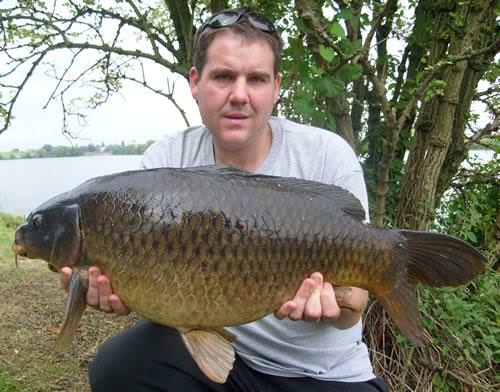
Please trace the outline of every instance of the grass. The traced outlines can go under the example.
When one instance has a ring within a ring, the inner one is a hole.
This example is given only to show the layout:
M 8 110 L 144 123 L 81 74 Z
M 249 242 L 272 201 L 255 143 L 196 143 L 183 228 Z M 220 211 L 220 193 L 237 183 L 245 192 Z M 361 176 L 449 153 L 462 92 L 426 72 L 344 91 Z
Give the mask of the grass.
M 128 327 L 134 320 L 133 316 L 125 317 L 110 315 L 89 309 L 85 313 L 77 333 L 75 341 L 67 352 L 55 352 L 54 347 L 56 337 L 63 319 L 66 295 L 60 286 L 58 276 L 48 270 L 46 263 L 37 260 L 19 259 L 19 268 L 15 268 L 14 255 L 10 249 L 15 229 L 21 219 L 0 213 L 0 296 L 1 300 L 0 305 L 0 392 L 27 392 L 70 391 L 79 392 L 88 391 L 87 371 L 88 365 L 95 353 L 97 347 L 108 337 Z
M 365 320 L 368 332 L 365 337 L 371 348 L 373 363 L 377 374 L 382 376 L 394 391 L 451 392 L 491 392 L 499 390 L 498 361 L 500 353 L 498 340 L 499 312 L 498 265 L 466 289 L 440 290 L 428 295 L 421 295 L 421 309 L 427 329 L 433 337 L 433 343 L 423 348 L 416 348 L 408 345 L 391 323 L 387 322 L 383 312 L 376 310 L 377 303 L 369 308 Z M 0 214 L 0 312 L 0 392 L 37 392 L 64 391 L 81 392 L 88 391 L 87 368 L 98 346 L 108 337 L 127 327 L 134 321 L 133 317 L 119 317 L 91 310 L 85 312 L 74 342 L 69 351 L 61 353 L 54 351 L 54 344 L 63 318 L 65 295 L 60 286 L 58 276 L 48 270 L 46 263 L 36 260 L 20 259 L 19 268 L 15 267 L 13 254 L 10 249 L 15 228 L 22 219 Z M 491 259 L 498 260 L 498 248 Z
M 30 392 L 30 389 L 21 389 L 21 388 L 18 383 L 11 378 L 8 373 L 1 372 L 0 375 L 0 392 Z

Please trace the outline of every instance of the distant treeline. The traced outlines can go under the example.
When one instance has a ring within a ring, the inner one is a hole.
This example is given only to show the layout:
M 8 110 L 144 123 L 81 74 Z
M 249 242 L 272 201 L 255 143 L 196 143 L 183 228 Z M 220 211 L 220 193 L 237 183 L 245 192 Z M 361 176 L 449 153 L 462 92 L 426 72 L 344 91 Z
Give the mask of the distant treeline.
M 16 149 L 9 152 L 0 152 L 0 160 L 5 159 L 22 159 L 37 158 L 60 157 L 65 157 L 108 154 L 113 155 L 142 155 L 146 149 L 148 147 L 153 143 L 153 139 L 143 144 L 124 144 L 126 143 L 108 145 L 100 144 L 102 145 L 89 144 L 85 146 L 53 146 L 49 144 L 44 145 L 42 148 L 33 150 L 23 151 Z

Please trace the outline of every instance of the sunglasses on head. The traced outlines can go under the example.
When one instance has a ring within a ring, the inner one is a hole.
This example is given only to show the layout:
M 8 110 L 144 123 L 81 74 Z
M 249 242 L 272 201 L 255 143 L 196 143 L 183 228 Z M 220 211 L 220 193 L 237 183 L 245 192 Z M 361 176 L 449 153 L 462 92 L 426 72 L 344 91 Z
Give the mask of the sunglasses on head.
M 216 28 L 228 27 L 233 25 L 243 18 L 247 20 L 251 25 L 260 30 L 267 33 L 271 33 L 276 32 L 276 29 L 272 23 L 256 13 L 247 9 L 243 9 L 239 10 L 222 11 L 211 16 L 202 26 L 200 30 L 200 33 L 204 31 L 207 27 Z

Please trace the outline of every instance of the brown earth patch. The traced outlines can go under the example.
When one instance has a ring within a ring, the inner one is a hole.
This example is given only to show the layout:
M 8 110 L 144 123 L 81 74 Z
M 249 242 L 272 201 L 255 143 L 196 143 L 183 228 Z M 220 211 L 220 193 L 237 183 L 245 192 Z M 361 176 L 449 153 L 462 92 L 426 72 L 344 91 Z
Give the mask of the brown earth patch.
M 50 272 L 44 262 L 22 259 L 16 269 L 13 258 L 9 260 L 0 254 L 0 373 L 7 374 L 8 378 L 18 386 L 15 390 L 35 392 L 60 391 L 82 392 L 89 390 L 87 378 L 88 365 L 95 353 L 96 349 L 105 339 L 129 327 L 137 319 L 133 316 L 123 317 L 104 313 L 88 308 L 85 313 L 78 329 L 76 337 L 68 352 L 56 352 L 54 348 L 56 338 L 64 316 L 66 293 L 61 289 L 58 275 Z

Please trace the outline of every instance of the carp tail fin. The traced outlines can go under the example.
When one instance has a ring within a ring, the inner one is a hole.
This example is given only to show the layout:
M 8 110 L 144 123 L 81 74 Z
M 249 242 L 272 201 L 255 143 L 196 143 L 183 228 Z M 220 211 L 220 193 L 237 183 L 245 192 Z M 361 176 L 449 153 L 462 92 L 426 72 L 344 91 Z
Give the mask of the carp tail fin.
M 178 328 L 182 338 L 189 352 L 202 372 L 211 380 L 217 383 L 225 383 L 234 363 L 235 357 L 235 353 L 231 343 L 235 339 L 234 335 L 226 331 L 223 328 L 207 330 Z
M 87 281 L 80 274 L 80 273 L 74 270 L 71 277 L 64 321 L 56 341 L 56 350 L 61 351 L 69 347 L 77 328 L 86 306 Z
M 386 292 L 378 296 L 379 300 L 403 333 L 416 345 L 421 345 L 429 340 L 425 333 L 419 316 L 416 289 L 415 285 L 419 283 L 434 287 L 457 286 L 467 283 L 484 271 L 486 259 L 484 255 L 471 245 L 459 239 L 443 234 L 417 231 L 397 230 L 405 239 L 404 253 L 407 272 L 402 280 Z M 398 252 L 401 258 L 403 254 Z M 399 260 L 400 264 L 405 261 Z
M 478 250 L 466 242 L 451 236 L 445 234 L 417 231 L 399 230 L 399 233 L 403 235 L 406 239 L 406 246 L 408 254 L 408 275 L 412 283 L 420 283 L 434 287 L 459 286 L 467 283 L 480 274 L 484 272 L 486 261 L 486 257 Z
M 417 300 L 416 289 L 409 282 L 405 282 L 405 284 L 401 284 L 382 296 L 377 297 L 385 309 L 404 335 L 414 344 L 418 346 L 422 346 L 430 340 L 425 333 L 422 322 L 419 315 Z

